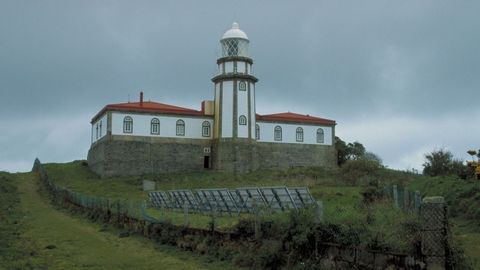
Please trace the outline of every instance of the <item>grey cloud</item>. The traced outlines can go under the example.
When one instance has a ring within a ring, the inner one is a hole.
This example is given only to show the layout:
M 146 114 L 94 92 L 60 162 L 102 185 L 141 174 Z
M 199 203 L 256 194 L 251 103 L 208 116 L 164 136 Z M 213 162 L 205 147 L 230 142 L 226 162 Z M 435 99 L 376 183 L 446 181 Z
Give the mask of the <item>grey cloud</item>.
M 211 78 L 215 71 L 215 62 L 219 52 L 218 39 L 235 19 L 251 38 L 251 50 L 255 63 L 255 71 L 260 80 L 257 89 L 258 112 L 294 111 L 337 119 L 339 134 L 354 139 L 357 134 L 348 134 L 348 124 L 364 121 L 367 126 L 370 118 L 400 116 L 436 122 L 453 113 L 464 120 L 475 111 L 480 95 L 480 63 L 478 27 L 480 20 L 476 13 L 480 7 L 479 2 L 417 1 L 386 2 L 382 1 L 243 1 L 239 2 L 213 1 L 1 1 L 0 6 L 0 113 L 3 121 L 26 121 L 34 114 L 39 122 L 57 119 L 59 125 L 67 123 L 69 118 L 85 117 L 85 124 L 75 129 L 80 134 L 87 134 L 86 143 L 76 144 L 80 135 L 64 134 L 68 153 L 56 156 L 47 153 L 45 158 L 58 161 L 78 157 L 88 149 L 88 120 L 105 104 L 137 99 L 138 91 L 144 90 L 147 99 L 197 108 L 201 100 L 213 98 Z M 1 149 L 8 149 L 1 157 L 3 164 L 15 156 L 16 165 L 31 157 L 35 145 L 18 143 L 35 139 L 29 132 L 14 136 L 0 135 Z M 409 137 L 401 142 L 417 145 L 416 137 Z M 386 154 L 385 149 L 370 145 L 373 149 Z M 393 156 L 387 162 L 399 164 Z M 18 147 L 7 147 L 13 140 Z M 42 143 L 38 136 L 35 142 Z

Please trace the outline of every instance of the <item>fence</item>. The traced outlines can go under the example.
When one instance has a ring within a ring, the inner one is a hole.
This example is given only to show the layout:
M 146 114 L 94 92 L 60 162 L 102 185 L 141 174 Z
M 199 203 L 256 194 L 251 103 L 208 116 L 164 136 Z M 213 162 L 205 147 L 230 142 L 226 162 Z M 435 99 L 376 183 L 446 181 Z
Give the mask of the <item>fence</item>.
M 128 201 L 116 200 L 88 195 L 76 192 L 57 186 L 49 177 L 46 171 L 40 161 L 37 158 L 34 163 L 33 171 L 37 171 L 49 192 L 52 196 L 52 199 L 60 203 L 66 203 L 89 210 L 101 214 L 106 214 L 109 216 L 116 216 L 119 220 L 125 217 L 153 222 L 160 222 L 157 219 L 147 214 L 145 202 L 141 201 Z
M 413 192 L 393 186 L 384 190 L 385 194 L 393 199 L 396 206 L 405 210 L 418 212 L 422 221 L 421 257 L 404 254 L 396 254 L 380 251 L 372 251 L 367 249 L 346 247 L 340 248 L 336 244 L 319 243 L 327 248 L 327 256 L 320 260 L 331 265 L 330 269 L 345 269 L 345 266 L 360 266 L 370 269 L 384 269 L 391 264 L 407 269 L 451 269 L 449 265 L 447 218 L 446 205 L 442 197 L 426 198 L 421 202 L 419 192 Z M 168 244 L 177 245 L 179 239 L 185 238 L 194 239 L 194 235 L 201 235 L 205 236 L 211 233 L 211 230 L 188 228 L 165 223 L 147 214 L 145 202 L 113 200 L 77 193 L 58 186 L 49 178 L 47 173 L 38 159 L 36 159 L 32 170 L 37 172 L 51 195 L 53 200 L 66 206 L 74 206 L 91 215 L 100 215 L 93 218 L 103 217 L 104 221 L 116 224 L 130 230 L 161 241 Z M 231 232 L 216 232 L 216 236 L 221 238 L 219 242 L 231 241 L 240 237 Z
M 406 188 L 400 188 L 396 185 L 391 186 L 385 186 L 383 192 L 386 197 L 391 199 L 396 207 L 408 212 L 419 213 L 422 203 L 422 198 L 419 191 L 411 191 Z

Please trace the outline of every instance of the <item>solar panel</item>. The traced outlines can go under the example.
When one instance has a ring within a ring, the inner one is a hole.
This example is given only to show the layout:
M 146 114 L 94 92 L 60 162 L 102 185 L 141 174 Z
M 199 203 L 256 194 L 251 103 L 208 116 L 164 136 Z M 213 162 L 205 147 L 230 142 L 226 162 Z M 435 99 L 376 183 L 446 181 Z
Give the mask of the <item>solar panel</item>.
M 202 208 L 192 192 L 189 190 L 169 190 L 168 193 L 173 203 L 174 208 L 179 209 L 183 209 L 185 205 L 190 209 L 195 210 L 202 210 Z
M 285 187 L 262 187 L 260 189 L 266 200 L 271 209 L 275 211 L 285 211 L 291 209 L 297 209 L 297 207 L 287 188 Z
M 247 187 L 243 188 L 237 188 L 233 193 L 235 193 L 234 200 L 235 198 L 240 211 L 247 212 L 253 212 L 255 208 L 263 207 L 267 206 L 265 199 L 261 192 L 259 188 L 255 187 Z
M 237 188 L 234 190 L 229 190 L 225 188 L 217 189 L 198 189 L 193 192 L 189 190 L 154 191 L 148 193 L 152 207 L 182 210 L 186 206 L 191 210 L 205 212 L 217 211 L 231 214 L 243 212 L 253 212 L 257 209 L 268 208 L 276 212 L 285 211 L 302 208 L 312 205 L 316 205 L 316 202 L 307 187 L 298 187 L 288 188 L 284 186 L 278 187 L 249 187 Z
M 154 192 L 149 192 L 148 195 L 152 206 L 158 208 L 174 208 L 174 207 L 171 201 L 166 192 L 160 191 L 152 191 Z
M 210 211 L 215 210 L 220 212 L 237 213 L 239 212 L 237 205 L 231 194 L 231 192 L 227 189 L 197 189 L 196 192 L 202 204 L 206 208 L 204 209 Z
M 290 193 L 297 208 L 301 208 L 316 204 L 316 201 L 311 194 L 308 188 L 309 187 L 294 187 L 292 188 L 288 188 Z

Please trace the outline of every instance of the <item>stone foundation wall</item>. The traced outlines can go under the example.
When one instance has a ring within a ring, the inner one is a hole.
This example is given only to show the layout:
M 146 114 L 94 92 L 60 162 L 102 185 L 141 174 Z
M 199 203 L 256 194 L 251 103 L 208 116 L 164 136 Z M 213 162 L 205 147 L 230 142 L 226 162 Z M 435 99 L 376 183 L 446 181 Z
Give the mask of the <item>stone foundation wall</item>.
M 101 176 L 136 175 L 155 173 L 160 173 L 190 171 L 199 171 L 204 170 L 204 156 L 210 156 L 210 154 L 204 152 L 204 148 L 211 148 L 211 140 L 191 139 L 177 139 L 142 137 L 117 136 L 106 136 L 91 146 L 88 155 L 88 161 L 90 169 Z
M 243 173 L 253 171 L 260 169 L 284 169 L 294 167 L 308 167 L 312 166 L 335 167 L 337 164 L 337 152 L 333 146 L 278 143 L 254 142 L 256 141 L 245 139 L 223 139 L 214 141 L 213 147 L 214 169 L 228 172 Z
M 258 164 L 260 169 L 284 168 L 297 167 L 308 167 L 312 166 L 333 167 L 337 167 L 337 152 L 334 146 L 318 145 L 289 144 L 281 143 L 269 143 L 261 142 L 256 144 L 256 151 Z
M 209 155 L 210 167 L 216 170 L 234 173 L 244 173 L 262 169 L 284 169 L 294 167 L 318 166 L 333 167 L 337 165 L 337 154 L 334 146 L 257 142 L 247 139 L 223 139 L 219 140 L 181 139 L 108 135 L 93 144 L 89 150 L 88 159 L 89 166 L 91 170 L 102 176 L 131 175 L 137 175 L 153 173 L 204 171 L 204 157 Z M 211 149 L 210 153 L 204 152 L 205 148 Z

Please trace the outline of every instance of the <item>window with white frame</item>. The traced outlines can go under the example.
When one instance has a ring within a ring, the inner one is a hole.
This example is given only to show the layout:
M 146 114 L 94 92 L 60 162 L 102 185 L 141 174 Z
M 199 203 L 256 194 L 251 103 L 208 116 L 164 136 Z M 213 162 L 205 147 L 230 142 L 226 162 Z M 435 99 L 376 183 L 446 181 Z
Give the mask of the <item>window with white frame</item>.
M 242 91 L 246 91 L 246 82 L 244 81 L 240 81 L 239 84 L 239 90 Z
M 102 137 L 102 121 L 100 121 L 99 126 L 99 137 Z
M 282 141 L 282 128 L 280 126 L 276 126 L 274 129 L 274 140 L 277 141 Z
M 99 137 L 99 128 L 98 123 L 94 126 L 96 126 L 96 134 L 95 139 L 98 139 Z
M 303 142 L 304 138 L 304 133 L 303 128 L 299 127 L 296 130 L 296 141 L 299 142 Z
M 124 116 L 123 127 L 123 132 L 126 133 L 132 133 L 133 131 L 133 120 L 130 116 L 126 116 L 125 118 Z
M 204 121 L 202 124 L 202 136 L 205 137 L 209 137 L 210 135 L 210 130 L 211 126 L 209 122 L 208 121 Z
M 317 131 L 316 137 L 317 139 L 317 143 L 324 143 L 324 130 L 322 128 L 318 128 Z
M 160 122 L 158 118 L 153 118 L 151 121 L 151 134 L 154 135 L 159 135 L 160 133 Z
M 243 115 L 242 114 L 239 118 L 239 125 L 247 125 L 247 118 Z
M 256 140 L 260 140 L 260 128 L 258 124 L 256 124 L 255 129 L 255 138 Z
M 176 126 L 176 135 L 179 136 L 185 136 L 185 122 L 183 120 L 179 119 L 178 121 L 177 119 Z

